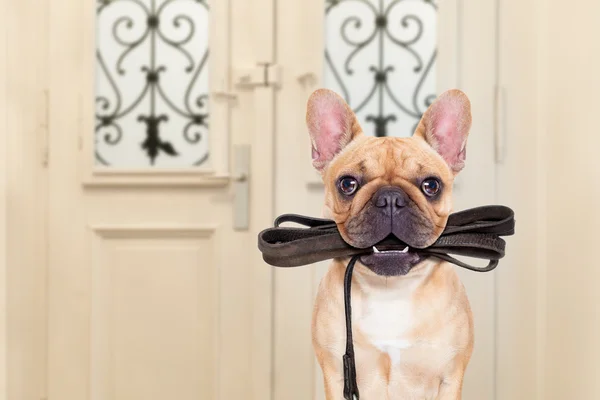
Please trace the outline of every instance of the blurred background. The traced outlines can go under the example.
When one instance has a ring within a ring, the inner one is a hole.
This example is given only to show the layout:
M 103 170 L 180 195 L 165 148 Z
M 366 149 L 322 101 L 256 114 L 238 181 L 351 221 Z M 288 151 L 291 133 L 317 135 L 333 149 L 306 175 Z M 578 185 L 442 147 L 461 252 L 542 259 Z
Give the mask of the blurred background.
M 445 89 L 461 88 L 472 101 L 473 121 L 465 168 L 455 183 L 455 210 L 487 204 L 504 204 L 516 210 L 517 234 L 508 239 L 507 256 L 496 271 L 485 275 L 459 270 L 474 309 L 476 343 L 464 383 L 464 400 L 600 399 L 600 318 L 599 265 L 594 252 L 598 237 L 600 184 L 598 118 L 600 106 L 600 2 L 587 0 L 572 3 L 556 0 L 226 0 L 7 0 L 0 2 L 0 210 L 0 398 L 15 400 L 255 399 L 290 400 L 323 399 L 322 380 L 310 343 L 310 319 L 316 289 L 326 264 L 281 271 L 264 264 L 256 246 L 258 232 L 270 226 L 277 215 L 288 212 L 319 216 L 323 200 L 322 183 L 312 168 L 304 116 L 307 98 L 316 88 L 327 87 L 339 92 L 356 112 L 367 135 L 409 137 L 427 106 Z

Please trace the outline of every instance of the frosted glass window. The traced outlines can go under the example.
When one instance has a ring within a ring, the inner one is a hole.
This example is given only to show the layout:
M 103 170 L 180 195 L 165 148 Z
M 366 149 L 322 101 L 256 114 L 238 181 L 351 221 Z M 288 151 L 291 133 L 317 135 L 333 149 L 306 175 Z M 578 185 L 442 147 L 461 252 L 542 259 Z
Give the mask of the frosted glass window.
M 343 96 L 356 113 L 366 134 L 378 136 L 411 136 L 423 113 L 435 98 L 435 82 L 437 3 L 432 0 L 325 0 L 325 43 L 325 85 Z
M 95 154 L 96 164 L 121 168 L 160 167 L 190 167 L 203 165 L 209 155 L 208 136 L 209 120 L 208 87 L 208 48 L 209 6 L 207 0 L 97 0 L 96 97 Z

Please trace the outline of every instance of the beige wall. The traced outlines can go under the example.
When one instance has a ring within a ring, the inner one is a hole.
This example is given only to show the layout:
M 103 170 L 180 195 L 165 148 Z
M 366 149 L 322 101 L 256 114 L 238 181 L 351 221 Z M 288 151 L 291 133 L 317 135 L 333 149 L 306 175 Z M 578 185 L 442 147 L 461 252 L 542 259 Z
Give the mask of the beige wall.
M 593 0 L 572 3 L 555 0 L 549 2 L 547 24 L 541 34 L 547 37 L 547 55 L 542 61 L 547 67 L 546 95 L 547 147 L 546 169 L 548 180 L 546 191 L 547 207 L 547 365 L 547 399 L 600 399 L 600 294 L 598 282 L 600 275 L 600 261 L 593 251 L 599 247 L 600 230 L 600 166 L 599 162 L 600 134 L 598 119 L 600 112 L 600 2 Z
M 6 92 L 6 68 L 5 63 L 0 63 L 0 399 L 5 400 L 7 391 L 6 370 L 6 313 L 1 310 L 6 310 L 6 258 L 6 182 L 7 178 L 6 167 L 6 136 L 1 132 L 5 131 L 7 93 Z M 0 29 L 0 54 L 6 54 L 6 46 L 7 42 L 6 33 L 4 29 Z M 6 1 L 0 1 L 0 26 L 5 26 L 6 22 Z
M 600 167 L 598 159 L 600 140 L 597 117 L 600 112 L 600 2 L 589 0 L 575 3 L 558 0 L 540 0 L 535 2 L 503 2 L 501 9 L 500 82 L 506 89 L 506 128 L 507 154 L 499 173 L 499 201 L 514 206 L 517 214 L 517 236 L 509 241 L 509 254 L 501 272 L 499 287 L 498 399 L 530 399 L 559 400 L 600 398 L 600 343 L 600 292 L 598 288 L 600 261 L 595 260 L 593 249 L 598 246 L 600 218 Z

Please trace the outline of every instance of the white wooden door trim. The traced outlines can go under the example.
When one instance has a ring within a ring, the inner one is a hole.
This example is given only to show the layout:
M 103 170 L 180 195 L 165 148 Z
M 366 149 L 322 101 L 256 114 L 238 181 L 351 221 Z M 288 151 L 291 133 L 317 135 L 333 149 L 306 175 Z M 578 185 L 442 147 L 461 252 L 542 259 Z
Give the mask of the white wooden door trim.
M 0 135 L 2 143 L 1 157 L 0 210 L 3 214 L 0 218 L 0 258 L 0 292 L 2 307 L 1 349 L 0 360 L 4 369 L 1 396 L 8 398 L 39 398 L 45 396 L 46 348 L 45 344 L 46 330 L 46 256 L 45 235 L 46 229 L 45 206 L 47 182 L 42 160 L 43 140 L 45 136 L 45 124 L 44 95 L 47 82 L 46 64 L 47 60 L 46 38 L 47 34 L 47 1 L 25 1 L 19 2 L 2 1 L 0 6 L 1 20 L 0 47 L 2 63 L 0 70 Z
M 276 166 L 275 161 L 275 85 L 257 87 L 253 88 L 254 120 L 251 143 L 253 157 L 251 161 L 250 197 L 253 213 L 255 238 L 265 226 L 270 226 L 274 218 L 275 204 L 275 183 L 274 178 Z M 276 400 L 273 396 L 273 306 L 274 297 L 273 292 L 273 269 L 263 261 L 260 251 L 255 251 L 252 260 L 253 269 L 252 280 L 254 307 L 251 331 L 252 339 L 252 389 L 251 398 L 255 400 Z M 276 63 L 275 42 L 275 0 L 253 0 L 252 5 L 252 24 L 255 64 L 272 64 Z
M 251 260 L 253 271 L 251 284 L 253 289 L 252 293 L 254 315 L 252 321 L 251 333 L 252 337 L 252 391 L 251 398 L 255 400 L 272 399 L 273 349 L 273 269 L 263 261 L 261 253 L 256 249 Z M 256 119 L 252 145 L 254 149 L 265 149 L 268 156 L 260 157 L 258 152 L 254 151 L 255 156 L 252 160 L 252 171 L 250 183 L 251 191 L 251 197 L 253 225 L 253 232 L 257 238 L 259 233 L 264 227 L 271 226 L 274 217 L 274 184 L 273 180 L 274 166 L 273 154 L 274 140 L 273 108 L 274 102 L 274 88 L 269 88 L 256 89 L 254 96 L 255 102 L 255 115 Z

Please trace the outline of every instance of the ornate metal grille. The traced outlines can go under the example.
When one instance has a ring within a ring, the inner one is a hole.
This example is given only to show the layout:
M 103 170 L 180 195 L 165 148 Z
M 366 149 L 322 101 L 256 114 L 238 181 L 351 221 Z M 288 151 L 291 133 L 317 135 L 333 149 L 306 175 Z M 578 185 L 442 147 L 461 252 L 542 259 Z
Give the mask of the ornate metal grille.
M 124 167 L 136 167 L 152 165 L 169 166 L 198 166 L 208 158 L 208 53 L 208 21 L 209 7 L 206 0 L 97 0 L 97 48 L 95 152 L 97 164 Z
M 325 74 L 326 85 L 340 93 L 354 110 L 366 132 L 378 136 L 388 136 L 393 128 L 393 136 L 411 136 L 423 113 L 435 98 L 434 67 L 437 53 L 435 27 L 437 15 L 437 6 L 435 0 L 325 0 L 326 27 Z

